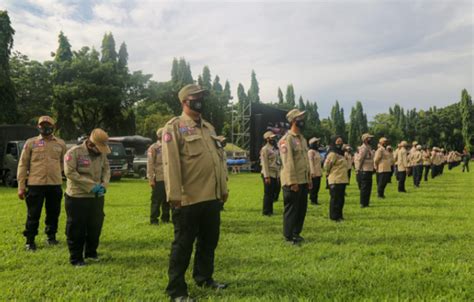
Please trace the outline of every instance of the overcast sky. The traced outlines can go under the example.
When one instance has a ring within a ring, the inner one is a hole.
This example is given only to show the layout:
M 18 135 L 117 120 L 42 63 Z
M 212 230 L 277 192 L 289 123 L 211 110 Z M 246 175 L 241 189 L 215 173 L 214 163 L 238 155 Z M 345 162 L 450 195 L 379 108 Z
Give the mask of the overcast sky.
M 472 1 L 409 0 L 389 1 L 260 1 L 226 1 L 205 2 L 116 0 L 110 1 L 80 0 L 0 0 L 0 9 L 8 9 L 15 31 L 14 49 L 36 60 L 50 59 L 50 53 L 57 48 L 57 34 L 63 30 L 75 50 L 86 45 L 99 49 L 103 34 L 112 31 L 118 47 L 123 40 L 128 46 L 130 69 L 152 74 L 155 81 L 166 81 L 170 79 L 171 62 L 174 57 L 184 57 L 190 63 L 195 79 L 205 65 L 209 65 L 213 78 L 217 73 L 222 81 L 229 79 L 235 98 L 238 82 L 249 88 L 251 69 L 255 70 L 260 86 L 260 96 L 263 102 L 276 102 L 278 86 L 285 92 L 289 82 L 294 85 L 297 98 L 302 95 L 304 99 L 317 102 L 322 117 L 326 117 L 337 98 L 345 110 L 347 116 L 356 100 L 360 100 L 369 116 L 385 111 L 396 102 L 405 107 L 423 109 L 434 105 L 443 106 L 458 101 L 463 87 L 473 94 L 474 19 Z

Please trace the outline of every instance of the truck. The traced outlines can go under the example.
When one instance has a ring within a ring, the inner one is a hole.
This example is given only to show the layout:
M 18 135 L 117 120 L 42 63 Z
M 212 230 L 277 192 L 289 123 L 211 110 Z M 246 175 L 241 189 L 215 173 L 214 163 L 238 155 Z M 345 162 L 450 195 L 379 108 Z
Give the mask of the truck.
M 37 130 L 34 126 L 24 125 L 0 125 L 0 178 L 5 185 L 12 187 L 18 186 L 16 177 L 19 159 L 24 145 L 27 139 L 39 135 Z
M 147 152 L 148 147 L 154 142 L 149 138 L 137 135 L 132 136 L 110 137 L 109 140 L 111 142 L 118 142 L 122 143 L 125 148 L 125 151 L 127 155 L 128 171 L 129 174 L 132 175 L 138 174 L 140 178 L 146 178 Z

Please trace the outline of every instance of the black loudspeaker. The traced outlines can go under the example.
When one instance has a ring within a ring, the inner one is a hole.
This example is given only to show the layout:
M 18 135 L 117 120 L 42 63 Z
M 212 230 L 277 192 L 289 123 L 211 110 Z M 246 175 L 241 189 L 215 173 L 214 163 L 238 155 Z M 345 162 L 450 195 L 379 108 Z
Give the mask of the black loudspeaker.
M 261 131 L 266 128 L 264 124 L 263 118 L 263 114 L 256 114 L 254 115 L 253 116 L 253 127 L 251 127 L 250 150 L 251 161 L 257 161 L 259 160 L 258 156 L 263 143 L 263 136 L 264 132 Z

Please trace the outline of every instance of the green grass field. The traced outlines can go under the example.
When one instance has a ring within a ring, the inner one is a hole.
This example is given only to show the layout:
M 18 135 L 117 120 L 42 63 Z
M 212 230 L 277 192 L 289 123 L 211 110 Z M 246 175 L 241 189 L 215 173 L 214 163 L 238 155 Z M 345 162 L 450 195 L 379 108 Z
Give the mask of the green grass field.
M 389 184 L 385 200 L 379 200 L 372 195 L 372 208 L 360 209 L 358 205 L 358 190 L 354 183 L 349 186 L 344 215 L 346 220 L 338 225 L 328 220 L 328 191 L 322 188 L 320 194 L 321 206 L 309 206 L 303 233 L 306 242 L 301 248 L 284 243 L 282 239 L 282 200 L 275 203 L 276 215 L 269 218 L 261 216 L 262 184 L 258 174 L 230 175 L 230 198 L 222 215 L 221 237 L 216 256 L 215 279 L 231 283 L 227 290 L 220 292 L 197 288 L 192 281 L 190 267 L 187 277 L 191 295 L 203 301 L 385 301 L 474 301 L 474 173 L 463 174 L 458 167 L 438 178 L 422 184 L 420 189 L 413 189 L 412 178 L 407 179 L 408 194 L 396 193 L 396 183 Z M 63 208 L 60 218 L 59 247 L 45 246 L 44 215 L 37 241 L 39 250 L 35 253 L 24 252 L 24 239 L 21 234 L 26 216 L 26 205 L 17 199 L 15 189 L 0 187 L 0 253 L 0 301 L 46 300 L 85 301 L 95 300 L 134 301 L 164 301 L 168 299 L 164 291 L 167 281 L 168 258 L 172 236 L 172 225 L 149 226 L 149 188 L 144 180 L 126 180 L 112 184 L 106 197 L 105 220 L 99 251 L 103 261 L 81 268 L 69 266 L 64 232 L 66 216 Z

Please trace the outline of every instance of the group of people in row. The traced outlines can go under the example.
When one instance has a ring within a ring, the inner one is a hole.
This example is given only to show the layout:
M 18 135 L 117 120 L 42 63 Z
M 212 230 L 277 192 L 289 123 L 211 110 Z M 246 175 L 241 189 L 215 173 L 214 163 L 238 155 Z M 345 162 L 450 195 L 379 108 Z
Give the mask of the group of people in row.
M 195 244 L 196 248 L 194 259 L 193 278 L 197 286 L 221 290 L 229 285 L 213 280 L 215 250 L 219 241 L 221 209 L 228 198 L 226 157 L 224 152 L 225 138 L 217 135 L 212 125 L 201 117 L 206 90 L 195 84 L 188 84 L 179 91 L 178 96 L 183 111 L 181 115 L 173 118 L 161 129 L 157 131 L 158 141 L 148 149 L 148 180 L 152 190 L 150 224 L 173 221 L 174 235 L 169 260 L 167 293 L 173 301 L 194 301 L 189 297 L 185 276 Z M 110 170 L 107 158 L 110 149 L 107 144 L 109 135 L 100 128 L 94 129 L 83 143 L 67 150 L 64 141 L 54 135 L 55 123 L 50 116 L 42 116 L 38 122 L 39 136 L 27 140 L 20 157 L 18 171 L 18 195 L 20 199 L 26 199 L 27 213 L 24 235 L 26 239 L 26 250 L 33 251 L 37 248 L 35 241 L 38 231 L 40 216 L 44 203 L 46 209 L 45 230 L 48 245 L 57 245 L 56 236 L 62 196 L 62 172 L 67 180 L 65 198 L 67 244 L 70 252 L 69 262 L 76 267 L 86 266 L 85 260 L 96 261 L 100 259 L 97 251 L 104 218 L 104 197 L 107 192 L 110 176 Z M 341 222 L 346 187 L 352 167 L 352 156 L 340 136 L 333 136 L 323 166 L 319 148 L 319 139 L 311 138 L 309 146 L 302 134 L 305 113 L 293 108 L 286 116 L 291 128 L 277 143 L 274 134 L 266 132 L 264 137 L 267 142 L 261 153 L 263 178 L 265 187 L 264 214 L 272 214 L 272 204 L 281 185 L 284 200 L 283 233 L 285 240 L 296 245 L 304 240 L 301 235 L 307 208 L 308 191 L 313 203 L 318 203 L 318 193 L 321 182 L 322 168 L 326 171 L 328 187 L 331 195 L 330 218 Z M 400 181 L 404 181 L 403 176 L 413 155 L 408 155 L 404 141 L 392 157 L 384 139 L 375 154 L 370 147 L 371 135 L 365 133 L 362 137 L 363 144 L 353 158 L 361 193 L 361 206 L 369 206 L 372 172 L 384 175 L 394 166 Z M 377 176 L 379 183 L 383 183 L 387 176 Z M 382 190 L 378 196 L 384 196 Z
M 375 150 L 371 149 L 374 136 L 368 133 L 363 134 L 361 138 L 362 143 L 353 154 L 350 145 L 344 144 L 342 137 L 338 135 L 332 137 L 324 159 L 320 153 L 320 138 L 312 137 L 307 144 L 302 134 L 305 113 L 293 108 L 288 114 L 287 118 L 291 126 L 288 132 L 278 141 L 276 135 L 271 131 L 265 132 L 263 136 L 265 143 L 260 152 L 261 171 L 264 187 L 262 215 L 273 216 L 273 204 L 278 198 L 281 186 L 284 197 L 284 234 L 286 240 L 295 244 L 300 243 L 304 240 L 300 235 L 306 214 L 308 194 L 311 204 L 318 205 L 318 195 L 321 185 L 323 171 L 326 171 L 326 186 L 329 190 L 330 196 L 329 218 L 337 222 L 344 220 L 343 211 L 346 193 L 346 186 L 350 183 L 351 171 L 355 169 L 357 183 L 360 191 L 360 208 L 369 208 L 374 174 L 377 186 L 377 197 L 385 199 L 385 189 L 395 173 L 398 183 L 398 191 L 406 193 L 405 183 L 407 176 L 413 176 L 414 187 L 419 187 L 424 173 L 424 180 L 427 181 L 430 169 L 432 178 L 442 174 L 445 164 L 451 169 L 463 162 L 463 170 L 469 171 L 470 154 L 466 149 L 461 153 L 454 151 L 447 152 L 443 149 L 436 147 L 431 148 L 421 146 L 417 141 L 413 141 L 409 150 L 408 142 L 402 140 L 394 151 L 387 138 L 381 137 Z

